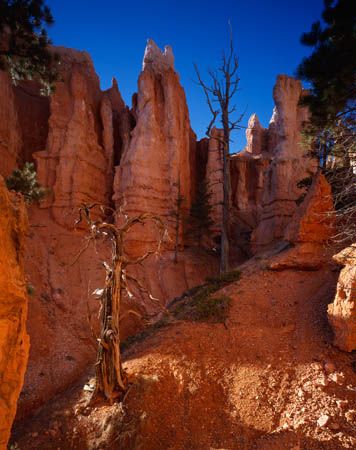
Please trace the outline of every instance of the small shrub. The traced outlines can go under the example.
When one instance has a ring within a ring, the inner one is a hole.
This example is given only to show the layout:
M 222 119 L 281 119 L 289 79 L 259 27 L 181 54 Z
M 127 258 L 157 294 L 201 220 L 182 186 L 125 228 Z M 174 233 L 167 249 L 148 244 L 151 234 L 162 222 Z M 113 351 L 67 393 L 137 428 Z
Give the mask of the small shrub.
M 26 290 L 28 295 L 33 296 L 35 294 L 35 290 L 33 286 L 32 285 L 28 283 L 26 286 Z
M 218 322 L 224 322 L 228 317 L 228 311 L 231 305 L 232 299 L 224 295 L 219 297 L 208 297 L 196 304 L 195 314 L 194 314 L 197 320 L 208 320 L 212 318 Z
M 16 442 L 15 443 L 10 445 L 9 448 L 9 450 L 20 450 L 20 448 Z
M 170 313 L 165 313 L 160 320 L 146 328 L 141 332 L 133 336 L 129 336 L 125 341 L 120 342 L 120 350 L 123 352 L 128 350 L 133 344 L 138 343 L 154 335 L 158 329 L 168 326 L 177 322 L 171 319 L 215 322 L 224 323 L 228 317 L 229 310 L 232 300 L 230 297 L 223 295 L 216 297 L 211 296 L 216 292 L 225 286 L 240 279 L 242 273 L 238 271 L 230 271 L 213 278 L 208 278 L 206 284 L 196 286 L 186 291 L 179 297 L 174 298 L 167 307 Z
M 216 277 L 207 279 L 207 283 L 201 286 L 196 287 L 184 294 L 180 298 L 176 299 L 171 303 L 177 304 L 173 310 L 174 316 L 179 319 L 189 319 L 201 321 L 209 320 L 217 322 L 225 322 L 228 316 L 228 311 L 231 305 L 231 298 L 226 296 L 212 297 L 213 294 L 227 285 L 240 279 L 241 273 L 237 271 L 230 271 L 222 274 Z
M 37 174 L 34 167 L 33 163 L 26 162 L 22 170 L 17 169 L 13 171 L 11 176 L 6 179 L 6 185 L 9 190 L 14 190 L 20 193 L 24 196 L 26 203 L 30 204 L 30 203 L 43 201 L 47 194 L 47 191 L 43 188 L 42 188 L 37 179 Z

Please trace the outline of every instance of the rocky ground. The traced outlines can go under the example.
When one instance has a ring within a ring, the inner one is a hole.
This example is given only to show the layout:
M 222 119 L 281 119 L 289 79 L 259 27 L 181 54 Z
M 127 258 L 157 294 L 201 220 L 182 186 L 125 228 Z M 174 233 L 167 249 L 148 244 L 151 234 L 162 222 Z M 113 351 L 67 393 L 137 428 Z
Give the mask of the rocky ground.
M 339 268 L 333 264 L 314 271 L 290 269 L 280 271 L 270 270 L 274 257 L 253 259 L 238 268 L 242 271 L 241 279 L 226 286 L 217 295 L 225 294 L 233 299 L 226 324 L 184 321 L 173 323 L 159 329 L 147 339 L 132 345 L 125 353 L 125 369 L 134 378 L 122 403 L 111 405 L 98 404 L 90 408 L 83 408 L 83 403 L 90 393 L 82 388 L 89 378 L 81 380 L 72 389 L 45 406 L 29 421 L 15 424 L 10 445 L 21 450 L 68 449 L 143 449 L 147 450 L 170 449 L 225 449 L 289 449 L 356 449 L 356 354 L 339 351 L 332 346 L 332 334 L 327 321 L 327 305 L 333 300 Z

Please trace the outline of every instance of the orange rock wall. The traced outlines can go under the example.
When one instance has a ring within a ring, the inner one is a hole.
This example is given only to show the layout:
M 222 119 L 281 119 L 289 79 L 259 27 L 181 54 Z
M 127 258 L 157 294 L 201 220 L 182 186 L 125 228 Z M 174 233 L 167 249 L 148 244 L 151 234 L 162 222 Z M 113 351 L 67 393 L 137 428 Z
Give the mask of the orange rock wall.
M 196 144 L 196 137 L 190 126 L 184 91 L 170 61 L 168 67 L 155 64 L 162 53 L 152 59 L 140 77 L 138 96 L 134 96 L 131 111 L 123 102 L 115 78 L 111 88 L 102 93 L 90 57 L 86 53 L 64 48 L 56 48 L 61 56 L 61 73 L 62 81 L 58 83 L 56 93 L 48 99 L 38 98 L 35 85 L 26 83 L 17 88 L 7 85 L 7 109 L 0 109 L 4 113 L 4 136 L 11 145 L 0 149 L 2 161 L 8 161 L 9 170 L 21 165 L 25 160 L 36 160 L 40 183 L 52 191 L 44 205 L 28 207 L 30 230 L 26 243 L 25 268 L 27 280 L 34 288 L 34 294 L 29 297 L 28 328 L 32 344 L 23 388 L 19 401 L 17 420 L 23 419 L 51 398 L 66 389 L 94 363 L 97 343 L 92 339 L 87 321 L 87 298 L 95 319 L 99 308 L 98 301 L 90 293 L 103 285 L 105 273 L 102 263 L 110 260 L 110 248 L 97 242 L 96 248 L 89 248 L 73 266 L 73 260 L 86 243 L 84 229 L 73 230 L 80 202 L 97 202 L 113 206 L 112 200 L 114 172 L 129 174 L 133 165 L 134 178 L 124 178 L 130 187 L 123 194 L 131 208 L 129 213 L 136 214 L 147 210 L 163 214 L 166 220 L 173 205 L 178 173 L 181 173 L 181 187 L 187 207 L 195 194 L 197 177 L 202 177 L 199 158 L 207 159 L 207 146 Z M 215 258 L 206 254 L 194 254 L 189 251 L 180 251 L 177 264 L 173 264 L 173 253 L 168 250 L 146 261 L 138 268 L 133 268 L 133 272 L 155 296 L 164 303 L 218 272 Z M 160 143 L 161 161 L 153 145 L 141 154 L 145 173 L 152 174 L 152 180 L 142 179 L 134 142 L 153 142 L 157 138 Z M 136 309 L 142 313 L 153 312 L 156 307 L 139 294 L 133 302 L 124 299 L 123 309 Z M 122 322 L 122 340 L 141 329 L 142 324 L 137 318 L 129 317 Z M 131 246 L 131 254 L 141 252 L 146 230 L 141 229 L 138 234 L 138 244 Z M 149 114 L 143 105 L 151 88 L 158 90 L 151 100 Z M 35 133 L 31 133 L 31 98 L 33 102 L 33 119 L 36 124 Z M 202 274 L 201 259 L 207 262 L 208 267 Z M 160 92 L 164 92 L 166 102 L 162 104 Z M 149 204 L 152 193 L 155 189 L 157 194 Z M 184 243 L 182 230 L 179 244 Z M 132 161 L 128 157 L 129 152 L 133 152 Z M 119 179 L 120 190 L 123 181 Z M 152 110 L 157 116 L 151 117 Z
M 23 262 L 24 246 L 24 236 L 28 228 L 26 209 L 22 198 L 14 194 L 9 194 L 5 186 L 4 180 L 0 176 L 0 307 L 0 445 L 0 449 L 5 450 L 17 407 L 17 402 L 23 382 L 30 345 L 29 337 L 26 331 L 27 303 L 26 285 Z
M 345 267 L 341 270 L 338 281 L 336 295 L 333 303 L 328 306 L 328 320 L 334 332 L 334 345 L 344 351 L 351 352 L 356 350 L 356 244 L 352 244 L 351 246 L 344 249 L 334 257 L 334 260 Z

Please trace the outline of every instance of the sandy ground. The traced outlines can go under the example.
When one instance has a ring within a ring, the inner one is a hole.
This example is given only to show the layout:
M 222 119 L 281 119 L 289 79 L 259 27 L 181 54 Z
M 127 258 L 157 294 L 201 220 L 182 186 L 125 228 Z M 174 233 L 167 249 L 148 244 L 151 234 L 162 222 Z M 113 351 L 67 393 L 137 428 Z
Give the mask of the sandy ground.
M 317 271 L 286 270 L 274 271 L 267 269 L 266 261 L 257 259 L 242 266 L 242 279 L 223 288 L 222 292 L 233 299 L 229 318 L 225 324 L 182 322 L 161 328 L 154 335 L 130 348 L 125 355 L 125 369 L 135 378 L 123 402 L 110 406 L 99 404 L 91 408 L 78 408 L 89 394 L 82 389 L 86 380 L 81 380 L 68 392 L 49 403 L 27 422 L 17 423 L 13 431 L 11 444 L 22 450 L 67 449 L 180 450 L 289 449 L 356 449 L 356 379 L 355 366 L 356 354 L 343 353 L 332 346 L 332 334 L 326 318 L 327 305 L 333 300 L 339 270 L 334 266 L 326 266 Z

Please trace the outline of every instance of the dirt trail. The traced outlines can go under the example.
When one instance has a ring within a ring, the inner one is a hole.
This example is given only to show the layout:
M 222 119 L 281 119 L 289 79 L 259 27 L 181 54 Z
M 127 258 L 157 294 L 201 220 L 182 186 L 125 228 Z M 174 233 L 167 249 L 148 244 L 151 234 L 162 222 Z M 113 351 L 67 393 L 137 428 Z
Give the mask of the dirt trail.
M 266 269 L 263 261 L 256 260 L 244 266 L 241 280 L 225 287 L 221 292 L 233 299 L 230 316 L 225 324 L 187 322 L 166 326 L 144 342 L 136 344 L 127 352 L 125 366 L 128 372 L 135 375 L 135 382 L 129 390 L 123 405 L 97 406 L 74 416 L 79 399 L 85 397 L 80 386 L 48 405 L 31 421 L 17 425 L 13 434 L 13 442 L 17 442 L 21 450 L 34 449 L 138 449 L 151 450 L 168 449 L 177 450 L 294 449 L 356 449 L 356 375 L 350 364 L 356 357 L 339 351 L 331 346 L 332 336 L 326 317 L 327 304 L 333 300 L 338 272 L 331 266 L 314 272 L 287 270 L 277 272 Z

